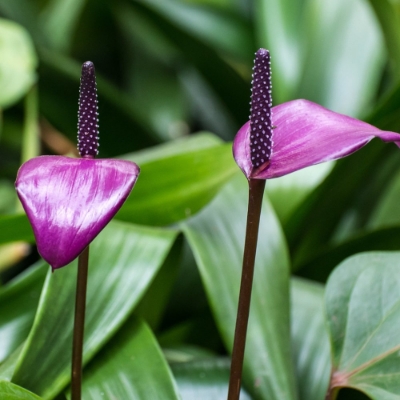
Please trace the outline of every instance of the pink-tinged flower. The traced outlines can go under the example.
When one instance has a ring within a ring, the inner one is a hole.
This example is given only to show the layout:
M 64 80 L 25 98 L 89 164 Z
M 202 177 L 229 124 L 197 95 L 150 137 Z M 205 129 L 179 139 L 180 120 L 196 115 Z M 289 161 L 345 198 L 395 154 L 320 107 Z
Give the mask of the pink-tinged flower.
M 270 72 L 270 58 L 268 50 L 260 49 L 256 54 L 253 76 L 253 81 L 250 120 L 238 132 L 233 143 L 233 152 L 235 160 L 248 179 L 267 179 L 279 177 L 309 166 L 347 156 L 364 146 L 376 136 L 386 142 L 395 142 L 400 148 L 400 135 L 394 132 L 384 131 L 366 123 L 344 115 L 333 112 L 321 106 L 306 100 L 296 100 L 285 103 L 272 108 Z
M 139 168 L 134 162 L 112 159 L 94 159 L 98 151 L 97 98 L 94 65 L 90 62 L 83 63 L 80 94 L 78 148 L 82 158 L 78 159 L 61 156 L 43 156 L 34 158 L 23 164 L 17 173 L 16 190 L 32 226 L 40 255 L 55 269 L 66 265 L 75 259 L 90 243 L 113 217 L 120 208 L 130 193 L 138 177 Z

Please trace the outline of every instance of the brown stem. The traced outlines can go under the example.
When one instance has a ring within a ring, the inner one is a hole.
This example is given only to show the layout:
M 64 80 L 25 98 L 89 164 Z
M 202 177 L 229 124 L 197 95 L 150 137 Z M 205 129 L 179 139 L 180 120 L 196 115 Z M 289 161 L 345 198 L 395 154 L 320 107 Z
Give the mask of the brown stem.
M 333 371 L 332 369 L 330 378 L 329 385 L 326 395 L 325 400 L 336 400 L 340 388 L 346 386 L 348 381 L 348 374 L 344 374 L 334 370 Z
M 88 245 L 78 258 L 78 269 L 76 293 L 75 314 L 73 341 L 72 363 L 71 384 L 71 400 L 81 400 L 82 365 L 83 344 L 86 301 L 86 295 L 88 271 L 89 247 Z
M 325 399 L 326 400 L 335 400 L 337 396 L 337 388 L 334 388 L 330 386 L 328 389 Z
M 228 400 L 239 400 L 242 375 L 243 363 L 251 297 L 255 259 L 259 226 L 263 195 L 265 186 L 265 180 L 249 179 L 249 196 L 247 220 L 246 233 L 244 249 L 242 273 L 237 315 L 234 342 L 233 346 L 231 366 L 228 396 Z

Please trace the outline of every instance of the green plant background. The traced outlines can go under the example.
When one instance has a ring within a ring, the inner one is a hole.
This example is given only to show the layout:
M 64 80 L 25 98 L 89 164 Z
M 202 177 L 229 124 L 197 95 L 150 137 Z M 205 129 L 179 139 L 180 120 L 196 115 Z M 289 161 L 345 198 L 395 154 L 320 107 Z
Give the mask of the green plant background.
M 400 132 L 400 2 L 387 0 L 0 0 L 0 399 L 68 399 L 73 300 L 76 269 L 72 264 L 53 274 L 36 253 L 32 231 L 14 192 L 13 183 L 20 163 L 39 154 L 74 154 L 80 65 L 88 59 L 95 63 L 98 80 L 101 141 L 100 157 L 118 157 L 135 161 L 142 168 L 137 186 L 112 223 L 94 240 L 91 250 L 85 343 L 83 399 L 226 399 L 247 204 L 246 181 L 232 159 L 231 140 L 248 117 L 252 59 L 259 46 L 271 50 L 274 105 L 296 98 L 307 98 L 333 110 L 366 120 L 382 129 Z M 335 163 L 322 164 L 267 182 L 262 215 L 241 400 L 324 400 L 333 367 L 344 388 L 336 393 L 338 400 L 372 399 L 381 400 L 400 399 L 398 356 L 400 320 L 400 231 L 400 154 L 396 146 L 374 141 L 357 153 Z

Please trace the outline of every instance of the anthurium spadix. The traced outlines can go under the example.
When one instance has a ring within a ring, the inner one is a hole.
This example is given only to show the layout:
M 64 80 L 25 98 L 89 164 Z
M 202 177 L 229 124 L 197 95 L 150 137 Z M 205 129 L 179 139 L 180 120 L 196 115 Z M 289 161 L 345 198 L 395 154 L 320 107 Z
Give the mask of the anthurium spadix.
M 79 108 L 78 139 L 78 147 L 81 157 L 77 159 L 61 156 L 42 156 L 34 158 L 23 164 L 19 170 L 16 181 L 16 190 L 32 226 L 40 255 L 48 262 L 53 269 L 62 267 L 74 260 L 98 234 L 112 218 L 120 208 L 130 193 L 137 179 L 139 172 L 138 166 L 132 162 L 113 159 L 94 159 L 98 152 L 97 94 L 94 65 L 90 62 L 85 62 L 82 68 Z
M 236 162 L 246 176 L 249 186 L 249 200 L 241 282 L 235 332 L 233 345 L 228 400 L 239 400 L 246 337 L 258 236 L 258 228 L 266 179 L 276 178 L 315 164 L 344 157 L 358 150 L 376 136 L 387 142 L 394 142 L 400 147 L 400 135 L 393 132 L 382 131 L 366 123 L 331 111 L 314 103 L 304 100 L 294 100 L 272 108 L 272 93 L 270 62 L 270 55 L 267 50 L 261 49 L 256 52 L 253 74 L 250 120 L 238 131 L 233 144 L 233 154 Z M 281 362 L 285 362 L 283 355 Z

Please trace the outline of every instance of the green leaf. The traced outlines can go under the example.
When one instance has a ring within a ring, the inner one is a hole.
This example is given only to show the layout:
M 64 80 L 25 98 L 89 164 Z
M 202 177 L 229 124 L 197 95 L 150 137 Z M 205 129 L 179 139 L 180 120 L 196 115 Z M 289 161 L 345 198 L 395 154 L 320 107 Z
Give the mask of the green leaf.
M 396 225 L 400 225 L 400 206 L 398 200 L 400 193 L 400 171 L 396 171 L 392 181 L 387 187 L 382 195 L 379 203 L 376 207 L 370 219 L 369 224 L 369 228 L 374 229 L 385 227 L 388 227 Z
M 230 361 L 225 358 L 214 358 L 200 359 L 187 362 L 172 363 L 171 367 L 178 385 L 182 400 L 225 400 L 228 391 L 228 387 L 230 366 Z M 251 398 L 242 388 L 240 396 L 240 400 L 251 400 Z
M 268 180 L 266 187 L 266 192 L 271 203 L 281 222 L 285 223 L 296 208 L 325 178 L 332 170 L 334 163 L 324 163 L 303 169 L 279 178 Z
M 1 88 L 0 97 L 0 107 L 7 107 L 18 101 L 30 88 L 36 80 L 36 72 L 37 58 L 31 38 L 24 28 L 14 22 L 3 19 L 0 19 L 0 36 L 2 39 L 0 43 L 0 51 L 1 55 L 0 62 L 0 84 Z
M 15 0 L 11 2 L 8 0 L 0 0 L 0 10 L 2 15 L 8 19 L 16 22 L 22 25 L 29 31 L 33 38 L 35 42 L 39 42 L 42 43 L 46 40 L 43 36 L 39 26 L 37 22 L 39 18 L 39 4 L 30 0 Z
M 183 152 L 179 154 L 140 164 L 141 174 L 134 191 L 117 214 L 117 218 L 126 221 L 150 225 L 167 225 L 186 218 L 195 213 L 211 200 L 219 190 L 222 184 L 239 171 L 233 160 L 231 147 L 231 143 L 200 149 L 199 151 Z
M 391 66 L 393 75 L 398 79 L 400 78 L 400 3 L 389 0 L 369 0 L 369 2 L 373 8 L 381 26 L 382 31 L 385 37 L 386 45 L 392 64 Z
M 342 241 L 350 237 L 367 223 L 382 193 L 393 178 L 393 170 L 398 168 L 400 160 L 398 156 L 398 148 L 394 145 L 385 144 L 378 140 L 373 141 L 353 155 L 337 161 L 333 170 L 324 181 L 295 211 L 286 224 L 285 228 L 293 257 L 293 263 L 295 270 L 315 257 L 315 250 L 326 248 L 327 244 Z
M 135 309 L 135 315 L 143 318 L 152 330 L 156 330 L 161 322 L 165 309 L 176 279 L 181 258 L 183 237 L 180 235 L 175 242 L 157 275 L 141 300 Z
M 87 0 L 50 0 L 40 16 L 40 25 L 43 32 L 47 39 L 47 44 L 55 50 L 65 52 L 69 49 L 77 23 Z
M 250 26 L 243 17 L 232 13 L 232 9 L 223 11 L 218 7 L 213 7 L 195 4 L 194 2 L 178 1 L 160 2 L 152 0 L 144 0 L 144 2 L 150 5 L 172 23 L 181 28 L 185 32 L 189 33 L 217 51 L 221 51 L 231 56 L 247 61 L 251 62 L 253 57 L 253 50 L 255 46 L 250 28 Z
M 4 360 L 25 340 L 28 335 L 32 325 L 39 300 L 41 291 L 47 270 L 46 266 L 41 262 L 39 262 L 20 275 L 0 290 L 0 363 Z
M 0 180 L 0 214 L 8 213 L 12 212 L 15 208 L 15 204 L 17 203 L 17 199 L 15 189 L 11 182 L 10 182 L 6 180 Z
M 256 30 L 260 46 L 267 48 L 271 51 L 271 59 L 274 83 L 274 97 L 278 104 L 293 98 L 297 89 L 301 74 L 302 56 L 304 49 L 301 38 L 302 34 L 301 26 L 303 2 L 295 0 L 258 0 L 255 7 L 257 11 L 255 14 Z
M 179 400 L 179 394 L 171 372 L 159 346 L 151 331 L 146 324 L 135 318 L 128 323 L 112 340 L 105 349 L 100 352 L 84 371 L 84 379 L 82 389 L 82 397 L 86 400 L 110 399 L 161 400 Z
M 289 321 L 289 287 L 288 276 L 289 264 L 285 242 L 281 229 L 270 205 L 265 199 L 263 205 L 255 270 L 252 304 L 250 315 L 244 367 L 244 378 L 246 390 L 257 398 L 280 399 L 295 399 L 294 374 L 291 361 Z M 247 209 L 247 187 L 245 178 L 241 176 L 228 183 L 211 204 L 189 221 L 183 223 L 183 229 L 196 258 L 202 278 L 219 330 L 227 348 L 232 351 L 241 270 Z
M 319 400 L 323 399 L 326 393 L 329 381 L 330 373 L 330 350 L 328 333 L 325 325 L 323 305 L 324 295 L 324 290 L 323 286 L 310 281 L 294 278 L 291 282 L 291 325 L 292 345 L 296 368 L 299 396 L 300 400 Z
M 0 244 L 7 243 L 15 241 L 21 241 L 34 242 L 34 237 L 33 232 L 30 224 L 25 214 L 14 214 L 10 215 L 0 216 Z
M 194 152 L 205 149 L 215 147 L 222 144 L 222 140 L 213 134 L 208 132 L 200 132 L 195 134 L 164 143 L 153 147 L 136 152 L 127 154 L 119 157 L 120 158 L 132 161 L 137 163 L 140 165 L 178 155 Z
M 129 1 L 133 11 L 143 18 L 149 19 L 180 52 L 183 58 L 196 68 L 218 96 L 224 107 L 228 109 L 237 126 L 241 126 L 247 119 L 248 115 L 248 106 L 249 90 L 248 85 L 245 81 L 229 64 L 225 62 L 217 52 L 176 24 L 159 11 L 157 7 L 145 1 Z
M 11 381 L 11 379 L 14 373 L 16 365 L 18 361 L 22 348 L 23 348 L 23 344 L 21 344 L 2 364 L 1 362 L 0 369 L 0 381 Z
M 296 97 L 306 98 L 325 106 L 332 110 L 354 116 L 365 114 L 365 110 L 369 107 L 376 94 L 385 60 L 384 46 L 380 28 L 372 11 L 368 4 L 362 0 L 337 0 L 333 1 L 321 0 L 310 0 L 306 2 L 301 29 L 294 32 L 304 32 L 302 36 L 304 45 L 303 50 L 302 74 Z
M 0 398 L 3 400 L 39 400 L 41 398 L 23 388 L 9 382 L 4 381 L 0 381 Z
M 327 316 L 329 327 L 333 361 L 333 375 L 330 386 L 337 390 L 338 387 L 350 387 L 360 390 L 375 400 L 391 400 L 400 396 L 400 366 L 399 357 L 400 341 L 398 333 L 400 328 L 400 252 L 385 253 L 373 252 L 356 255 L 348 259 L 338 266 L 331 276 L 327 285 L 325 299 Z
M 376 229 L 372 231 L 364 231 L 346 240 L 339 244 L 325 248 L 315 252 L 313 257 L 304 264 L 300 266 L 298 273 L 302 276 L 325 283 L 329 275 L 336 266 L 346 258 L 360 252 L 386 250 L 400 250 L 400 226 L 394 226 L 392 227 Z
M 176 231 L 138 227 L 128 224 L 111 222 L 92 244 L 90 253 L 84 352 L 84 362 L 89 361 L 126 320 L 148 287 L 161 266 L 176 236 Z M 74 301 L 76 280 L 76 261 L 70 265 L 48 274 L 33 327 L 22 352 L 12 381 L 48 399 L 60 392 L 70 380 L 70 366 Z
M 400 121 L 398 117 L 400 110 L 400 84 L 399 84 L 382 98 L 378 104 L 369 116 L 368 118 L 368 122 L 382 129 L 398 132 L 400 131 Z

